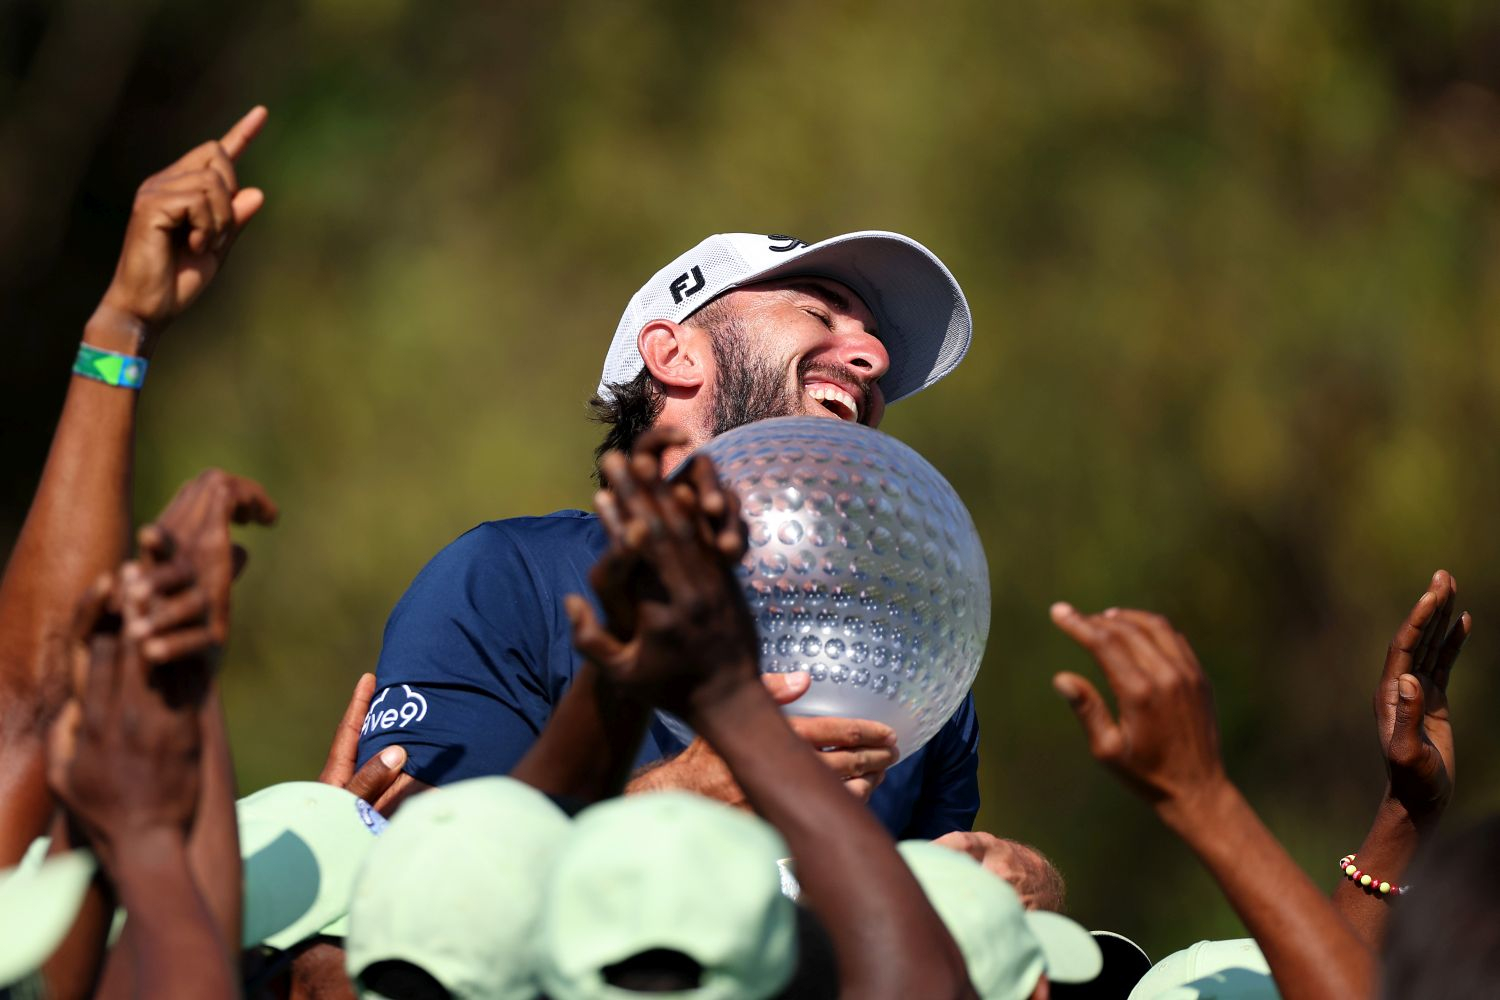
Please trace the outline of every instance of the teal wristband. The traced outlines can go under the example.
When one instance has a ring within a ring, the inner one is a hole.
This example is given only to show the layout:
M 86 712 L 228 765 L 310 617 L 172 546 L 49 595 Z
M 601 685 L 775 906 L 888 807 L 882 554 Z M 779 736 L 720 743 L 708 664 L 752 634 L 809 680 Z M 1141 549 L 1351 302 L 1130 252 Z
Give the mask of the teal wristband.
M 81 343 L 72 369 L 75 374 L 96 380 L 112 386 L 139 390 L 143 383 L 148 363 L 145 359 L 130 355 L 120 354 Z

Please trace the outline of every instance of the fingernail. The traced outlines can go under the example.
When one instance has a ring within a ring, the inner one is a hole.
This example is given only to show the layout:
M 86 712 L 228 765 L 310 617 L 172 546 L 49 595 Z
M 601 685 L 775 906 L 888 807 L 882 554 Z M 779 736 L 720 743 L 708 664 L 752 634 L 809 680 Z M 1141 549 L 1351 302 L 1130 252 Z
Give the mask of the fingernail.
M 1071 616 L 1075 613 L 1075 609 L 1068 602 L 1054 602 L 1050 608 L 1050 614 L 1055 619 Z
M 379 757 L 382 763 L 391 768 L 398 767 L 403 764 L 406 757 L 406 752 L 402 746 L 391 746 L 384 749 L 380 752 Z
M 1418 683 L 1412 675 L 1402 675 L 1398 680 L 1398 684 L 1399 696 L 1402 701 L 1410 702 L 1415 700 Z
M 165 644 L 163 640 L 153 639 L 145 642 L 142 646 L 142 653 L 146 659 L 153 660 L 161 658 L 165 652 Z
M 882 741 L 885 746 L 892 747 L 896 746 L 899 738 L 895 732 L 891 732 Z

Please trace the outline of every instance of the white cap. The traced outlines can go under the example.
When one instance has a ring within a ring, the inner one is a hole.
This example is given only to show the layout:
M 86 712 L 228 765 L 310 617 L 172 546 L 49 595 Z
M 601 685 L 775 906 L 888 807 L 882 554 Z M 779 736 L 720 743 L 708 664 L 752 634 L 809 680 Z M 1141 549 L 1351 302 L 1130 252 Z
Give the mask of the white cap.
M 712 235 L 660 270 L 629 300 L 605 360 L 599 391 L 608 398 L 610 384 L 633 381 L 645 365 L 637 346 L 638 333 L 648 322 L 659 319 L 681 322 L 718 296 L 737 287 L 786 275 L 815 275 L 838 280 L 859 295 L 875 317 L 877 333 L 890 358 L 890 368 L 879 382 L 888 404 L 926 388 L 951 372 L 965 355 L 972 337 L 972 322 L 966 299 L 951 273 L 934 254 L 910 238 L 891 232 L 867 231 L 836 236 L 810 245 L 790 236 L 738 233 Z

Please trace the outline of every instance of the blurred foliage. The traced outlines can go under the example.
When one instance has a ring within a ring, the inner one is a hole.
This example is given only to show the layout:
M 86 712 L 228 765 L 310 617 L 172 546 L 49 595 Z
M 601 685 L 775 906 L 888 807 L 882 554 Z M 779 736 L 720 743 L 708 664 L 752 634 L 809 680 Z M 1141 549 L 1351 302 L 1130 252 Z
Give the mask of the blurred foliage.
M 937 250 L 967 289 L 977 322 L 973 351 L 954 377 L 891 412 L 885 428 L 926 453 L 971 504 L 991 559 L 995 624 L 978 688 L 983 731 L 984 827 L 1041 845 L 1066 872 L 1077 917 L 1137 937 L 1153 954 L 1239 929 L 1209 880 L 1143 809 L 1093 764 L 1048 676 L 1085 662 L 1046 622 L 1049 601 L 1153 607 L 1174 617 L 1215 679 L 1229 768 L 1313 877 L 1332 888 L 1332 860 L 1358 845 L 1381 787 L 1368 704 L 1389 635 L 1438 565 L 1456 573 L 1478 630 L 1452 686 L 1462 762 L 1456 813 L 1471 815 L 1500 806 L 1500 732 L 1480 722 L 1497 700 L 1494 639 L 1497 467 L 1482 450 L 1500 426 L 1500 19 L 1493 4 L 1183 0 L 770 4 L 689 3 L 433 4 L 331 0 L 245 4 L 30 2 L 0 6 L 0 306 L 10 347 L 0 399 L 0 538 L 12 539 L 34 488 L 78 331 L 108 279 L 135 183 L 261 101 L 272 120 L 240 169 L 270 197 L 215 289 L 167 338 L 143 398 L 137 495 L 142 516 L 210 463 L 261 479 L 286 511 L 281 525 L 248 539 L 253 564 L 239 587 L 227 685 L 243 787 L 314 774 L 355 677 L 375 664 L 384 615 L 428 556 L 478 520 L 587 504 L 593 428 L 583 410 L 622 305 L 644 277 L 706 233 L 731 229 L 822 236 L 866 227 L 905 231 Z

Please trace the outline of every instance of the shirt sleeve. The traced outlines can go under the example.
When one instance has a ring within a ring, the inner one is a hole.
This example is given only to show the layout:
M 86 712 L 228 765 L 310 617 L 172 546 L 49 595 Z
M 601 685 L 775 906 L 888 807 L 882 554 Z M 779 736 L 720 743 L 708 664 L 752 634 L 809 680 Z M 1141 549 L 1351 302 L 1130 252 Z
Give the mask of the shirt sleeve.
M 503 523 L 489 522 L 466 533 L 435 556 L 410 585 L 387 621 L 377 671 L 377 691 L 361 730 L 358 759 L 360 765 L 386 746 L 401 745 L 407 752 L 406 772 L 427 784 L 440 785 L 471 777 L 508 773 L 534 741 L 552 710 L 543 651 L 557 609 L 543 606 L 523 555 Z
M 980 805 L 978 777 L 978 722 L 972 690 L 950 720 L 935 736 L 925 755 L 922 789 L 907 826 L 901 835 L 903 839 L 934 839 L 955 830 L 971 830 Z

